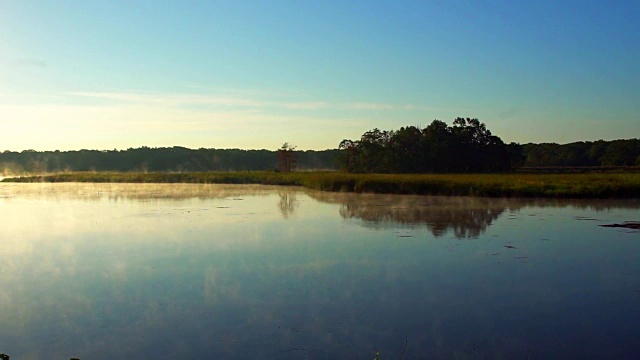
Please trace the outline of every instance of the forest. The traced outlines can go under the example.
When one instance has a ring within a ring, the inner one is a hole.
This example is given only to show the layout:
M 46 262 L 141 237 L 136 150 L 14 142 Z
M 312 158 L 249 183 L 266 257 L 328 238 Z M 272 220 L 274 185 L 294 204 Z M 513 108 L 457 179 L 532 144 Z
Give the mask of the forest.
M 598 171 L 609 168 L 625 171 L 637 171 L 640 164 L 640 139 L 584 141 L 565 144 L 548 143 L 506 144 L 476 118 L 465 118 L 457 117 L 451 126 L 440 120 L 435 120 L 425 128 L 413 126 L 402 127 L 398 130 L 386 130 L 374 129 L 366 132 L 357 140 L 344 139 L 337 149 L 299 151 L 292 147 L 284 149 L 295 164 L 292 170 L 340 170 L 353 173 L 496 173 L 516 171 L 560 172 L 579 169 L 587 171 Z M 5 151 L 0 154 L 0 176 L 9 176 L 77 171 L 162 172 L 244 171 L 278 171 L 283 150 L 253 150 L 202 148 L 195 149 L 176 146 L 153 148 L 149 147 L 131 148 L 124 150 L 20 151 Z
M 520 146 L 521 155 L 520 162 L 513 164 L 517 167 L 521 166 L 526 167 L 625 167 L 640 166 L 640 139 L 622 139 L 610 141 L 599 140 L 593 142 L 585 141 L 570 143 L 561 145 L 554 143 L 547 143 L 535 144 L 531 143 Z
M 343 140 L 339 148 L 344 151 L 339 155 L 339 166 L 345 171 L 359 173 L 487 173 L 519 170 L 538 171 L 544 168 L 552 172 L 563 172 L 570 168 L 584 168 L 591 170 L 607 167 L 640 167 L 640 140 L 636 139 L 571 143 L 562 145 L 554 143 L 529 144 L 505 143 L 476 118 L 463 118 L 457 117 L 451 127 L 441 120 L 435 120 L 428 126 L 422 129 L 414 126 L 403 127 L 396 131 L 383 131 L 376 129 L 365 132 L 359 140 Z
M 360 140 L 343 140 L 339 147 L 343 152 L 339 158 L 340 167 L 347 172 L 364 173 L 460 173 L 503 172 L 511 169 L 510 148 L 499 137 L 495 136 L 477 118 L 456 118 L 451 127 L 441 120 L 434 120 L 430 125 L 423 129 L 413 126 L 403 127 L 396 131 L 384 131 L 374 129 L 363 134 Z
M 263 150 L 213 149 L 204 148 L 192 149 L 177 146 L 155 148 L 145 147 L 122 150 L 112 150 L 44 151 L 25 150 L 20 152 L 6 151 L 0 154 L 0 169 L 5 177 L 14 175 L 51 173 L 72 171 L 169 172 L 233 171 L 277 170 L 278 165 L 278 151 Z M 320 151 L 295 151 L 297 170 L 334 170 L 339 149 Z

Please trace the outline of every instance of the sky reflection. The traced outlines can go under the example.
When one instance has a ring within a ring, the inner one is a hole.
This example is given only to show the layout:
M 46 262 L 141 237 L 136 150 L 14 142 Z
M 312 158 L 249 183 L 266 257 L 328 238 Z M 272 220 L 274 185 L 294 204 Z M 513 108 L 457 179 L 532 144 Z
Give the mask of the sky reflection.
M 474 345 L 479 359 L 525 358 L 530 350 L 538 358 L 548 359 L 602 357 L 628 358 L 635 350 L 633 334 L 638 334 L 640 273 L 638 232 L 596 226 L 602 223 L 638 219 L 637 201 L 588 202 L 360 195 L 310 192 L 303 189 L 206 185 L 14 185 L 0 186 L 0 215 L 3 219 L 0 240 L 0 350 L 17 359 L 78 357 L 82 359 L 141 358 L 333 359 L 371 357 L 377 348 L 386 356 L 396 356 L 407 339 L 406 358 L 474 358 Z

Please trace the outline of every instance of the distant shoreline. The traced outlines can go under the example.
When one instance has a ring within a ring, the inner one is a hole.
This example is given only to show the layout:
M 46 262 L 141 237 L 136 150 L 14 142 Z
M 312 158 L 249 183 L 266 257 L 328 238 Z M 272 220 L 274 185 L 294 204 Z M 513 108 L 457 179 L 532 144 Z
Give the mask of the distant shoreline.
M 108 172 L 75 172 L 36 176 L 17 177 L 13 178 L 7 177 L 0 181 L 7 183 L 69 182 L 116 183 L 184 183 L 215 184 L 252 184 L 298 186 L 322 191 L 397 194 L 463 196 L 494 197 L 521 197 L 568 198 L 640 198 L 640 174 L 636 173 L 539 174 L 509 173 L 505 174 L 355 174 L 340 172 L 300 172 L 282 173 L 266 172 L 198 172 L 176 173 Z

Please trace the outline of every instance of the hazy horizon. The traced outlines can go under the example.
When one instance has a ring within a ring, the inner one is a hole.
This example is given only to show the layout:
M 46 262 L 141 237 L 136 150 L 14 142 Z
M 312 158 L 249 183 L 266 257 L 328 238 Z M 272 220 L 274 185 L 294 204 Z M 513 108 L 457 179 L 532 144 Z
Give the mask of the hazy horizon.
M 7 151 L 14 152 L 32 151 L 41 152 L 51 152 L 60 151 L 60 152 L 89 150 L 90 151 L 125 151 L 131 149 L 137 149 L 146 147 L 151 149 L 158 148 L 171 148 L 175 147 L 182 148 L 186 148 L 192 150 L 206 149 L 225 150 L 261 151 L 263 150 L 270 151 L 276 151 L 283 145 L 281 144 L 272 148 L 253 148 L 231 147 L 218 147 L 214 146 L 204 147 L 191 147 L 179 145 L 175 145 L 147 146 L 149 145 L 132 146 L 125 148 L 113 148 L 109 149 L 105 148 L 80 148 L 58 149 L 36 149 L 32 148 L 24 149 L 8 149 L 0 150 L 0 153 Z M 607 140 L 602 139 L 594 140 L 579 140 L 568 143 L 555 143 L 559 145 L 564 145 L 579 142 L 593 142 L 603 140 L 608 142 L 618 140 L 631 140 L 640 139 L 639 137 L 634 138 L 630 137 L 628 138 L 623 138 Z M 338 145 L 332 148 L 316 149 L 306 149 L 298 147 L 294 143 L 288 142 L 293 145 L 296 146 L 295 151 L 329 151 L 339 149 Z M 527 142 L 525 143 L 518 143 L 521 145 L 550 143 L 552 142 L 541 142 L 539 143 Z M 360 138 L 358 137 L 352 140 L 357 140 Z
M 286 141 L 306 150 L 334 149 L 344 139 L 355 139 L 372 128 L 393 130 L 412 125 L 428 126 L 435 118 L 450 123 L 457 117 L 476 117 L 506 143 L 570 143 L 580 141 L 627 139 L 640 134 L 640 104 L 635 97 L 640 91 L 640 26 L 637 21 L 640 3 L 631 0 L 574 4 L 549 1 L 517 3 L 494 1 L 479 3 L 465 1 L 341 2 L 230 1 L 158 2 L 5 0 L 0 3 L 0 126 L 3 138 L 0 150 L 18 151 L 32 149 L 39 151 L 157 147 L 276 149 Z

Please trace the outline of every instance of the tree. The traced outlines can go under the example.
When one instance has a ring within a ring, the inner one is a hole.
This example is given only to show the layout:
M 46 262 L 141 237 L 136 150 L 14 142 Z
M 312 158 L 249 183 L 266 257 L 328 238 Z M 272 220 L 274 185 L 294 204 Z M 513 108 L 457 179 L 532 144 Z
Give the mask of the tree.
M 640 156 L 640 140 L 635 139 L 631 140 L 616 140 L 611 142 L 608 146 L 601 159 L 602 165 L 613 166 L 630 166 L 635 165 L 637 156 Z
M 296 169 L 296 158 L 294 150 L 295 150 L 297 146 L 291 145 L 286 141 L 280 148 L 277 152 L 278 162 L 278 167 L 279 171 L 284 172 L 290 172 Z
M 402 173 L 419 172 L 424 172 L 421 160 L 424 152 L 422 148 L 422 135 L 420 129 L 414 126 L 402 127 L 397 131 L 392 132 L 392 135 L 389 140 L 389 146 L 391 155 L 390 160 L 390 171 Z

